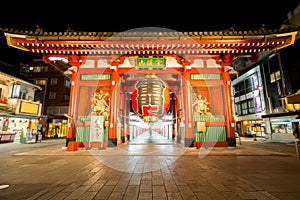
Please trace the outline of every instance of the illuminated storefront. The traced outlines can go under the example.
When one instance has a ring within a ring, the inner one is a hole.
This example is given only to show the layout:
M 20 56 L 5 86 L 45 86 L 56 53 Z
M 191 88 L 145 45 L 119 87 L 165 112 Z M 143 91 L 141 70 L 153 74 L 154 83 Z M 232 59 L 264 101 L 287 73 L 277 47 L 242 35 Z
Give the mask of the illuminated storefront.
M 36 142 L 36 136 L 39 136 L 37 127 L 39 118 L 41 114 L 42 103 L 33 101 L 35 91 L 40 89 L 39 86 L 30 83 L 20 79 L 4 73 L 0 72 L 1 83 L 0 86 L 1 99 L 0 106 L 0 142 L 19 142 L 23 143 Z

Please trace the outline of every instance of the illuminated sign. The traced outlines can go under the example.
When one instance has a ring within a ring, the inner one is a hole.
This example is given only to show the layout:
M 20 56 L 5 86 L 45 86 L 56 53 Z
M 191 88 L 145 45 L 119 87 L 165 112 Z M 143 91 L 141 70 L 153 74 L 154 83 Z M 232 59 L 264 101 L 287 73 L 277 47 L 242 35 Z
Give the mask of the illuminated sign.
M 19 100 L 17 104 L 17 107 L 15 113 L 18 114 L 35 115 L 40 115 L 41 111 L 41 104 L 37 102 L 33 102 L 21 100 Z
M 254 74 L 252 77 L 253 81 L 253 85 L 254 89 L 258 89 L 259 85 L 257 74 Z
M 221 80 L 221 75 L 219 74 L 191 74 L 191 80 Z
M 164 69 L 166 68 L 166 62 L 164 57 L 137 57 L 136 60 L 136 69 L 143 70 Z
M 81 76 L 81 80 L 110 80 L 111 76 L 110 78 L 110 74 L 82 74 Z

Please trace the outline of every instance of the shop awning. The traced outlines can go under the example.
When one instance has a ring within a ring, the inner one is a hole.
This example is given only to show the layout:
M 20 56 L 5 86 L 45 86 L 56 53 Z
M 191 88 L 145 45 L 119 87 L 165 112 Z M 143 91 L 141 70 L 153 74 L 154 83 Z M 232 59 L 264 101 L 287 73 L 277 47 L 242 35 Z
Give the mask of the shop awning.
M 274 118 L 278 117 L 293 118 L 299 119 L 300 117 L 300 111 L 295 111 L 297 112 L 290 112 L 278 113 L 274 113 L 260 116 L 263 118 Z
M 300 104 L 300 93 L 296 93 L 291 95 L 286 96 L 288 103 L 289 104 Z

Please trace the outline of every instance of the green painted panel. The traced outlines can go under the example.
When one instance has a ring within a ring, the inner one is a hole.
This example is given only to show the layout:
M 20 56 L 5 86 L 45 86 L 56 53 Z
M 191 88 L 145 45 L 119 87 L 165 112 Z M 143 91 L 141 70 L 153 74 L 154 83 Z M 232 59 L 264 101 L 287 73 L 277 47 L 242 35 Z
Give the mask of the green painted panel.
M 118 127 L 117 130 L 117 139 L 118 141 L 121 140 L 121 127 Z
M 193 119 L 195 122 L 198 121 L 205 121 L 214 122 L 225 121 L 225 117 L 223 116 L 194 116 Z
M 104 142 L 108 142 L 108 130 L 109 128 L 108 127 L 104 127 Z
M 79 142 L 89 142 L 90 140 L 90 127 L 88 126 L 77 126 L 76 129 L 76 141 Z M 108 127 L 104 127 L 104 142 L 107 142 L 108 140 L 108 129 L 109 129 Z M 118 139 L 122 139 L 121 138 L 120 130 L 119 129 L 117 135 Z
M 88 126 L 77 126 L 76 129 L 76 141 L 79 142 L 89 142 L 90 136 L 90 127 Z
M 180 127 L 181 133 L 180 131 L 181 135 L 181 140 L 184 141 L 185 139 L 185 134 L 184 127 Z
M 195 141 L 198 142 L 203 142 L 204 140 L 207 142 L 225 142 L 226 140 L 226 131 L 225 126 L 212 126 L 210 127 L 206 127 L 206 131 L 205 133 L 201 132 L 196 132 L 196 127 L 194 130 Z
M 204 140 L 204 133 L 200 132 L 196 132 L 198 133 L 195 133 L 195 142 L 203 142 Z
M 226 130 L 224 126 L 215 126 L 211 127 L 207 127 L 206 138 L 205 136 L 206 141 L 213 142 L 221 142 L 226 141 Z

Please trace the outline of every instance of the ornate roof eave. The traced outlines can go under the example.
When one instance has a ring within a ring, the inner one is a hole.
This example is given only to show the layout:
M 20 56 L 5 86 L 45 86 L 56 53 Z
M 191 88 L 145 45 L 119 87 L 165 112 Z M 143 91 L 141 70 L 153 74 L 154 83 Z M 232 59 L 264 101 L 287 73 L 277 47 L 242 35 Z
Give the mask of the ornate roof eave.
M 118 38 L 126 39 L 130 40 L 131 39 L 135 40 L 140 39 L 148 40 L 149 38 L 158 39 L 165 38 L 178 40 L 190 37 L 190 38 L 195 39 L 200 37 L 203 38 L 209 37 L 214 38 L 222 37 L 227 38 L 234 37 L 234 38 L 238 37 L 253 36 L 263 37 L 269 35 L 273 35 L 285 33 L 289 33 L 299 31 L 299 27 L 284 27 L 286 28 L 275 29 L 271 29 L 261 28 L 258 30 L 238 31 L 230 29 L 221 31 L 188 31 L 183 32 L 167 30 L 167 31 L 154 30 L 142 31 L 132 31 L 134 30 L 119 32 L 96 32 L 76 31 L 54 32 L 46 32 L 39 28 L 34 31 L 24 30 L 20 30 L 9 28 L 1 28 L 1 31 L 8 34 L 22 35 L 28 37 L 37 37 L 42 41 L 44 37 L 47 40 L 56 40 L 60 39 L 65 40 L 94 40 L 103 41 L 108 39 L 115 38 L 119 40 Z
M 123 32 L 119 33 L 113 32 L 44 32 L 16 31 L 5 29 L 4 30 L 8 45 L 26 51 L 37 53 L 56 55 L 113 55 L 140 55 L 163 54 L 189 54 L 193 55 L 210 54 L 231 54 L 241 56 L 245 56 L 255 54 L 266 51 L 281 49 L 294 43 L 298 29 L 293 29 L 257 31 L 247 31 L 199 32 Z

